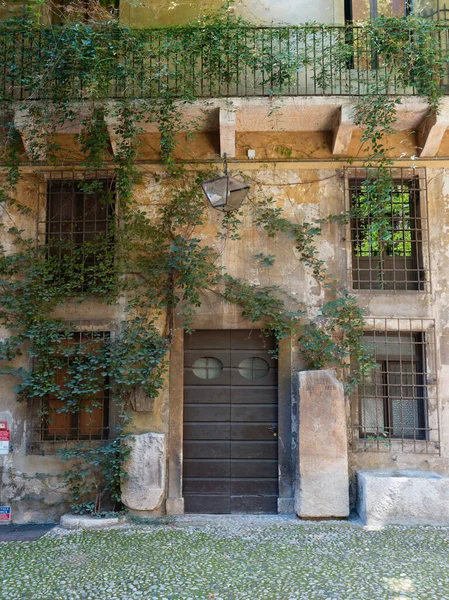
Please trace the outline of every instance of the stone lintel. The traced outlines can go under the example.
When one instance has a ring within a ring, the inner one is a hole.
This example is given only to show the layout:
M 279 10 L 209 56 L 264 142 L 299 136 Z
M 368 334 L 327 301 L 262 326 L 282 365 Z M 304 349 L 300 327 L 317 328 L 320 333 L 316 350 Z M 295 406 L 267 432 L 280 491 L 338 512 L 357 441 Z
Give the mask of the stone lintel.
M 433 110 L 429 111 L 422 121 L 418 128 L 418 145 L 421 149 L 420 153 L 420 157 L 432 157 L 437 155 L 444 135 L 449 124 L 449 103 L 445 98 L 440 106 L 439 112 Z
M 298 372 L 299 414 L 298 473 L 295 494 L 295 513 L 301 518 L 340 518 L 349 516 L 349 487 L 345 401 L 343 387 L 332 370 Z
M 220 153 L 223 157 L 225 153 L 228 158 L 235 158 L 236 154 L 236 114 L 234 110 L 219 108 L 219 123 L 220 145 Z
M 333 155 L 347 156 L 352 138 L 353 131 L 356 127 L 354 123 L 354 113 L 355 109 L 354 106 L 347 106 L 343 105 L 340 108 L 337 120 L 336 121 L 333 132 L 333 136 L 332 151 Z

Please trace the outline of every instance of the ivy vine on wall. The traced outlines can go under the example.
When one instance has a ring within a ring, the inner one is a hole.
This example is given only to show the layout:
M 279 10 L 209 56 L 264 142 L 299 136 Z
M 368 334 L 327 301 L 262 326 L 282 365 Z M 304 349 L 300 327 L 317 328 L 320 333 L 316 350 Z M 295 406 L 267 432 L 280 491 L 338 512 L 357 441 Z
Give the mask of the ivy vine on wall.
M 122 465 L 129 455 L 130 418 L 129 399 L 138 389 L 155 398 L 164 384 L 168 352 L 177 322 L 188 329 L 206 291 L 240 307 L 242 315 L 252 323 L 263 323 L 263 331 L 279 340 L 290 337 L 296 341 L 303 358 L 309 368 L 334 367 L 345 373 L 348 389 L 352 389 L 372 361 L 363 340 L 364 317 L 354 297 L 329 273 L 316 247 L 324 223 L 291 223 L 274 199 L 253 195 L 245 208 L 255 226 L 293 246 L 302 264 L 325 290 L 326 300 L 312 319 L 310 307 L 299 305 L 286 288 L 259 286 L 232 276 L 220 267 L 217 252 L 196 233 L 208 217 L 199 182 L 209 173 L 192 174 L 175 156 L 177 132 L 186 128 L 184 108 L 206 92 L 211 97 L 229 94 L 243 71 L 259 74 L 270 95 L 287 90 L 299 71 L 310 63 L 310 57 L 288 45 L 293 28 L 297 40 L 316 34 L 335 36 L 335 28 L 313 25 L 273 29 L 269 35 L 234 16 L 229 3 L 216 14 L 181 28 L 133 31 L 114 21 L 41 28 L 34 12 L 0 24 L 1 52 L 7 64 L 1 86 L 3 184 L 0 189 L 4 230 L 0 258 L 0 323 L 10 334 L 0 346 L 1 373 L 16 377 L 18 400 L 31 402 L 52 396 L 58 403 L 60 413 L 76 413 L 81 407 L 94 412 L 97 397 L 104 384 L 114 403 L 118 417 L 114 439 L 95 445 L 78 442 L 59 450 L 68 467 L 61 483 L 70 491 L 73 509 L 98 513 L 107 494 L 120 507 L 120 481 L 127 476 Z M 371 225 L 383 240 L 391 236 L 388 214 L 392 158 L 385 140 L 393 132 L 396 107 L 401 98 L 390 95 L 392 83 L 414 88 L 436 111 L 442 94 L 441 83 L 446 57 L 438 38 L 438 25 L 411 16 L 404 19 L 380 19 L 364 25 L 363 36 L 356 42 L 345 34 L 332 44 L 322 46 L 314 80 L 326 87 L 336 69 L 348 69 L 356 56 L 383 65 L 356 104 L 356 120 L 363 130 L 362 142 L 368 145 L 365 188 L 376 216 Z M 81 243 L 50 238 L 40 246 L 16 224 L 16 215 L 27 215 L 31 212 L 16 193 L 26 161 L 37 178 L 45 172 L 44 162 L 56 169 L 65 166 L 56 131 L 66 123 L 81 123 L 77 138 L 82 155 L 83 194 L 99 193 L 91 176 L 100 169 L 111 170 L 115 192 L 104 194 L 103 202 L 110 207 L 108 233 Z M 126 317 L 112 337 L 96 338 L 83 345 L 74 344 L 71 325 L 53 315 L 68 302 L 83 303 L 94 294 L 96 300 L 110 305 L 126 299 Z M 166 170 L 166 202 L 151 207 L 151 215 L 134 199 L 134 188 L 140 177 L 136 163 L 140 132 L 153 121 L 160 131 L 160 159 Z M 238 240 L 241 229 L 241 213 L 223 215 L 221 236 Z M 272 268 L 276 258 L 259 253 L 254 258 L 260 268 Z M 26 158 L 18 128 L 17 115 L 25 119 Z M 353 215 L 346 213 L 325 218 L 344 223 Z M 108 123 L 115 145 L 113 156 L 109 151 L 110 134 Z M 24 355 L 29 361 L 16 366 Z M 85 256 L 97 257 L 92 265 Z

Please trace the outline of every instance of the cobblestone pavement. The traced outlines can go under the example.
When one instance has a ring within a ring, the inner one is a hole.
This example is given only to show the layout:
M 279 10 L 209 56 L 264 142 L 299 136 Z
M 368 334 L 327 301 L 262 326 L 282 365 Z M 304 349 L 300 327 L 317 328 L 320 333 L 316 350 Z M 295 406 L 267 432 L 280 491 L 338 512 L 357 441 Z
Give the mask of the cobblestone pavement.
M 286 518 L 227 517 L 223 518 L 183 518 L 172 521 L 164 520 L 107 531 L 66 533 L 56 529 L 35 542 L 5 542 L 0 544 L 0 599 L 5 600 L 29 599 L 44 600 L 194 600 L 198 599 L 229 600 L 369 600 L 380 599 L 449 600 L 449 528 L 413 527 L 387 527 L 373 532 L 353 523 L 339 522 L 305 523 Z

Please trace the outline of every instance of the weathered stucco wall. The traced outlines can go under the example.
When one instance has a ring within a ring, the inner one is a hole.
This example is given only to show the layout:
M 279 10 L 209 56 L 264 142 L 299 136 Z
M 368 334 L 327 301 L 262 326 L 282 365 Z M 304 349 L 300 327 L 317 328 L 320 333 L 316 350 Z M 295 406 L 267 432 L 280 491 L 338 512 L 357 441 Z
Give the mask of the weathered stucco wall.
M 294 2 L 287 0 L 235 0 L 235 13 L 256 24 L 268 25 L 291 24 L 297 24 L 314 21 L 329 24 L 342 24 L 344 20 L 344 2 L 340 0 L 324 0 L 315 4 L 311 4 L 305 0 L 298 0 Z M 222 0 L 205 0 L 199 3 L 191 0 L 181 0 L 177 2 L 169 0 L 143 0 L 136 2 L 126 0 L 121 2 L 120 17 L 123 22 L 134 27 L 148 27 L 174 25 L 181 25 L 198 18 L 205 13 L 213 11 L 219 8 L 224 4 Z
M 349 457 L 351 474 L 357 469 L 415 467 L 449 475 L 449 265 L 449 168 L 428 162 L 427 172 L 432 292 L 355 292 L 368 316 L 385 317 L 428 318 L 435 319 L 438 345 L 438 384 L 440 411 L 441 455 L 404 453 L 398 445 L 382 448 L 382 452 L 352 452 Z M 26 403 L 16 403 L 13 379 L 5 377 L 0 381 L 0 420 L 8 420 L 12 430 L 12 452 L 6 457 L 0 457 L 1 479 L 0 504 L 13 503 L 13 514 L 16 521 L 53 520 L 66 509 L 66 497 L 56 476 L 64 467 L 54 455 L 27 455 L 26 443 L 30 426 Z M 244 211 L 241 241 L 216 240 L 222 217 L 220 213 L 208 208 L 208 222 L 199 233 L 206 243 L 213 244 L 219 250 L 221 263 L 232 274 L 260 284 L 276 284 L 287 288 L 298 301 L 310 306 L 312 316 L 326 294 L 299 262 L 290 240 L 282 236 L 270 239 L 265 232 L 251 227 L 248 210 Z M 312 221 L 343 210 L 345 203 L 341 164 L 322 158 L 320 162 L 241 162 L 230 167 L 241 172 L 257 197 L 274 197 L 289 218 L 297 222 Z M 336 224 L 324 225 L 319 244 L 320 258 L 325 260 L 330 270 L 343 285 L 348 283 L 348 231 Z M 249 326 L 235 307 L 208 295 L 195 318 L 194 328 L 245 328 Z M 167 379 L 165 388 L 148 412 L 133 413 L 133 423 L 137 434 L 148 432 L 166 434 L 168 450 L 170 446 L 169 390 L 172 382 Z M 59 316 L 103 328 L 123 318 L 124 305 L 106 308 L 92 301 L 80 306 L 74 302 L 60 311 Z M 166 193 L 163 172 L 157 165 L 142 165 L 142 179 L 135 191 L 138 202 L 149 207 Z M 28 175 L 22 179 L 18 192 L 20 199 L 34 209 L 33 214 L 16 216 L 14 222 L 31 236 L 35 235 L 37 190 L 35 177 Z M 285 364 L 279 367 L 289 370 L 292 377 L 303 366 L 297 348 L 293 345 L 284 356 Z M 260 252 L 277 255 L 275 266 L 271 268 L 258 268 L 253 256 Z M 6 224 L 10 217 L 4 213 L 3 218 Z M 349 425 L 350 406 L 348 401 L 347 409 Z M 293 445 L 297 438 L 293 431 Z

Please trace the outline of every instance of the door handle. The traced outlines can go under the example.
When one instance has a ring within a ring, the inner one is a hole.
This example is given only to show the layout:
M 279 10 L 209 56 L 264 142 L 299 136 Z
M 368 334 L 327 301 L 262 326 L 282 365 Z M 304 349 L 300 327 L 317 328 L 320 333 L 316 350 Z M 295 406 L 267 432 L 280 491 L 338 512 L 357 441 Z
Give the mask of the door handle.
M 278 428 L 277 424 L 274 424 L 269 427 L 270 432 L 271 430 L 273 434 L 273 437 L 277 437 L 278 433 Z

